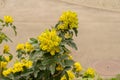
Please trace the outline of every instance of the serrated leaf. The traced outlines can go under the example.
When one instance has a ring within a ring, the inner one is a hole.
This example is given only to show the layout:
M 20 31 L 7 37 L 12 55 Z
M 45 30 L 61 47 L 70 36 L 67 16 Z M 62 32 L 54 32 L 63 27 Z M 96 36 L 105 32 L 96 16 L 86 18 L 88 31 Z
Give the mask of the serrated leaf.
M 41 53 L 32 53 L 30 56 L 31 59 L 35 61 L 39 60 L 43 54 Z
M 29 42 L 33 44 L 34 43 L 38 43 L 38 40 L 34 38 L 31 38 L 30 37 Z
M 61 60 L 64 60 L 68 58 L 68 55 L 66 54 L 64 54 L 61 56 Z
M 66 66 L 72 66 L 74 63 L 74 61 L 72 60 L 66 60 L 64 61 Z
M 75 49 L 76 51 L 77 49 L 77 47 L 75 43 L 71 40 L 72 41 L 67 42 L 67 45 Z
M 76 36 L 77 36 L 78 32 L 78 31 L 75 27 L 73 30 Z

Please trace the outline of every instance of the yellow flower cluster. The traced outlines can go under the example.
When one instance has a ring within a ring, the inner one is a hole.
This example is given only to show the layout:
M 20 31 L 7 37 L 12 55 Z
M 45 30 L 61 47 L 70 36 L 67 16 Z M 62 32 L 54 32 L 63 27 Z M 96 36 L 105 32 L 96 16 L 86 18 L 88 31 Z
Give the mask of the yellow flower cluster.
M 5 68 L 6 68 L 6 67 L 8 63 L 9 62 L 1 61 L 0 62 L 0 69 Z
M 8 56 L 4 56 L 5 59 L 8 63 L 10 61 L 10 57 Z
M 58 25 L 58 30 L 65 30 L 69 29 L 78 28 L 78 21 L 77 14 L 75 12 L 69 11 L 65 11 L 67 12 L 63 12 L 63 13 L 60 17 L 59 21 L 62 23 Z
M 6 68 L 9 61 L 10 61 L 10 57 L 8 56 L 4 56 L 5 61 L 0 61 L 0 69 L 5 68 Z
M 12 73 L 21 72 L 24 70 L 24 67 L 29 68 L 32 66 L 33 62 L 28 60 L 24 60 L 26 59 L 22 60 L 20 61 L 22 62 L 16 62 L 13 67 L 14 68 L 9 68 L 6 70 L 5 70 L 2 72 L 4 76 L 7 76 Z
M 70 80 L 74 80 L 75 76 L 73 72 L 70 70 L 67 71 L 67 72 L 69 79 Z M 59 80 L 67 80 L 66 76 L 65 75 Z
M 14 21 L 12 17 L 10 16 L 4 16 L 4 21 L 7 23 L 12 23 Z
M 65 32 L 65 36 L 64 34 L 65 38 L 69 39 L 67 38 L 72 38 L 73 34 L 72 34 L 68 32 L 66 34 Z
M 74 63 L 75 70 L 76 72 L 80 72 L 82 69 L 82 67 L 80 63 L 79 62 L 75 62 L 77 63 Z
M 27 68 L 30 68 L 32 65 L 33 64 L 32 61 L 27 60 L 23 59 L 20 61 L 25 64 L 23 65 Z
M 24 43 L 26 44 L 18 44 L 16 48 L 16 50 L 26 50 L 24 51 L 29 52 L 33 51 L 34 47 L 28 42 Z
M 13 73 L 20 72 L 24 71 L 23 70 L 24 63 L 18 62 L 16 62 L 13 67 L 12 70 Z
M 6 77 L 8 75 L 12 72 L 12 68 L 10 68 L 8 69 L 3 71 L 3 75 Z
M 18 44 L 16 48 L 16 50 L 24 50 L 24 44 Z
M 57 34 L 56 30 L 52 29 L 51 31 L 47 30 L 44 32 L 39 36 L 38 35 L 38 39 L 40 42 L 40 48 L 43 50 L 47 50 L 45 51 L 50 52 L 51 55 L 55 55 L 55 52 L 59 52 L 60 50 L 59 49 L 59 45 L 61 41 L 61 39 Z
M 25 51 L 28 52 L 33 51 L 34 48 L 33 47 L 29 42 L 26 42 L 25 47 Z
M 8 53 L 10 50 L 9 46 L 8 45 L 4 45 L 3 53 L 4 51 L 4 53 Z
M 85 73 L 86 76 L 89 76 L 94 77 L 95 75 L 95 70 L 92 68 L 88 68 L 86 72 Z
M 73 60 L 73 59 L 72 55 L 68 54 L 68 58 L 69 60 Z
M 62 71 L 63 69 L 64 68 L 60 65 L 59 64 L 56 68 L 57 71 Z

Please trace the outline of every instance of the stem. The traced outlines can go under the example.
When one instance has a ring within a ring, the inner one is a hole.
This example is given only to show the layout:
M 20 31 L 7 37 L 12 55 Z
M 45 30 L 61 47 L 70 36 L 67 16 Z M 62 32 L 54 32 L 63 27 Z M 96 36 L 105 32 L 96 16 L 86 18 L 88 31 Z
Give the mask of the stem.
M 1 61 L 0 62 L 0 77 L 2 77 L 2 72 Z
M 55 77 L 59 75 L 62 71 L 61 71 L 56 74 L 52 76 Z
M 43 80 L 45 80 L 44 76 L 42 79 Z
M 0 31 L 1 33 L 4 27 L 3 25 L 0 29 Z

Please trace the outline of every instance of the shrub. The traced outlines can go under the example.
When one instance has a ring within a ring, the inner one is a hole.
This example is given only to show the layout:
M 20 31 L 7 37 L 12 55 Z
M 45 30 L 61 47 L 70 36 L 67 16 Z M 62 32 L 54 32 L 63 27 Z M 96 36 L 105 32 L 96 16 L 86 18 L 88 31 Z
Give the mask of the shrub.
M 72 55 L 71 57 L 71 52 L 68 48 L 67 46 L 69 46 L 77 50 L 77 47 L 74 41 L 73 36 L 77 36 L 78 30 L 78 18 L 76 13 L 71 11 L 66 11 L 61 15 L 59 20 L 57 24 L 53 27 L 50 29 L 45 30 L 42 34 L 39 35 L 35 38 L 31 38 L 25 43 L 18 44 L 16 48 L 17 56 L 18 60 L 15 62 L 13 66 L 8 68 L 6 67 L 8 63 L 12 58 L 12 56 L 9 51 L 9 46 L 6 45 L 4 48 L 3 53 L 5 53 L 2 55 L 0 55 L 0 76 L 2 80 L 73 80 L 78 77 L 80 77 L 85 80 L 88 79 L 88 80 L 91 79 L 92 80 L 95 76 L 95 72 L 92 68 L 88 68 L 84 73 L 84 71 L 80 63 L 73 60 Z M 5 15 L 4 20 L 0 20 L 0 21 L 2 24 L 1 30 L 0 33 L 0 38 L 1 44 L 3 40 L 9 41 L 8 40 L 12 41 L 11 40 L 11 39 L 6 36 L 5 33 L 2 32 L 2 30 L 5 26 L 8 27 L 12 27 L 16 35 L 16 27 L 12 24 L 13 20 L 12 17 L 8 16 L 6 16 Z M 10 56 L 5 56 L 3 55 L 6 54 Z

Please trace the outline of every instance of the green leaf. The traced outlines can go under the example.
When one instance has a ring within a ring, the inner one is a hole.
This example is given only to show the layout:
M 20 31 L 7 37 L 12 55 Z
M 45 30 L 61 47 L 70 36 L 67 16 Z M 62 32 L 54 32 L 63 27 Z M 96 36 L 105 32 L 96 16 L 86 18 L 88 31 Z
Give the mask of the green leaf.
M 33 73 L 33 71 L 27 71 L 21 74 L 22 75 L 17 76 L 18 80 L 20 79 L 18 78 L 25 77 L 26 77 Z
M 5 23 L 5 26 L 8 27 L 8 23 Z
M 2 55 L 0 55 L 0 61 L 4 60 L 2 59 Z
M 61 60 L 64 60 L 68 58 L 68 55 L 66 54 L 64 54 L 61 56 Z
M 69 76 L 66 70 L 65 75 L 67 80 L 69 80 Z
M 112 80 L 118 80 L 120 79 L 114 78 L 109 79 Z
M 50 65 L 49 69 L 50 69 L 52 76 L 55 72 L 55 70 L 56 64 L 55 63 L 51 65 Z
M 71 67 L 65 67 L 62 73 L 63 76 L 66 72 L 67 71 L 71 69 Z
M 13 56 L 12 54 L 9 54 L 10 60 L 12 60 Z
M 43 55 L 42 51 L 38 52 L 31 53 L 30 58 L 31 59 L 35 61 L 39 60 Z
M 39 70 L 40 69 L 38 69 L 34 71 L 34 77 L 36 78 L 38 76 Z
M 12 80 L 6 77 L 2 77 L 1 79 L 0 77 L 0 80 Z
M 45 70 L 47 66 L 40 65 L 39 69 L 41 70 Z
M 78 31 L 75 27 L 73 30 L 76 36 L 77 36 L 78 32 Z
M 74 61 L 72 60 L 66 60 L 64 61 L 66 66 L 72 66 L 74 63 Z
M 61 22 L 58 22 L 55 26 L 56 29 L 57 27 Z
M 11 80 L 15 80 L 15 77 L 12 73 L 8 75 L 8 78 Z
M 120 74 L 119 74 L 116 76 L 117 80 L 120 80 Z
M 23 54 L 22 55 L 21 51 L 16 51 L 18 52 L 17 57 L 20 58 L 21 58 Z
M 3 40 L 0 38 L 0 44 L 1 44 Z
M 3 23 L 3 21 L 4 20 L 0 19 L 0 22 Z
M 11 26 L 14 31 L 15 35 L 17 35 L 16 26 L 12 25 L 14 26 L 11 25 Z
M 12 41 L 8 36 L 4 34 L 5 36 L 4 40 L 7 42 L 8 41 L 12 42 Z
M 68 42 L 67 41 L 67 45 L 68 45 L 76 50 L 77 50 L 77 47 L 75 43 L 71 40 Z
M 60 52 L 58 53 L 62 54 L 64 53 L 64 51 L 63 46 L 58 47 L 60 48 Z
M 30 38 L 29 41 L 29 42 L 33 44 L 38 43 L 38 40 L 34 38 Z

